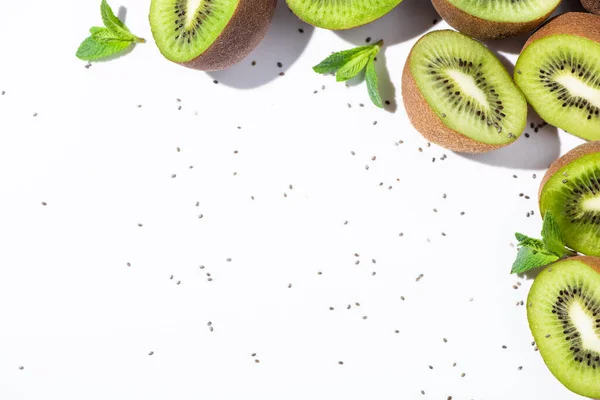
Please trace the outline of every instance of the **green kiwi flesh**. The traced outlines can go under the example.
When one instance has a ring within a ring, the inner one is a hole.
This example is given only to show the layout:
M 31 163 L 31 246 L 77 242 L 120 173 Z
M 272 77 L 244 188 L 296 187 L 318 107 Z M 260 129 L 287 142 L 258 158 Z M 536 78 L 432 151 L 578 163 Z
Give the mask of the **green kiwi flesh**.
M 521 54 L 516 65 L 515 80 L 532 106 L 545 121 L 566 131 L 587 140 L 600 140 L 600 43 L 578 36 L 562 34 L 556 34 L 533 41 Z
M 231 19 L 238 5 L 239 0 L 152 0 L 150 12 L 150 22 L 155 41 L 162 54 L 171 61 L 182 63 L 188 62 L 203 54 L 215 41 L 223 31 Z
M 493 1 L 471 0 L 446 0 L 461 11 L 484 20 L 489 21 L 509 23 L 522 23 L 537 20 L 551 13 L 559 4 L 561 0 L 499 0 Z
M 517 139 L 525 128 L 527 115 L 527 105 L 525 99 L 500 61 L 482 44 L 460 33 L 448 30 L 430 32 L 414 46 L 409 59 L 410 71 L 422 96 L 437 117 L 450 129 L 477 142 L 492 145 L 505 145 Z
M 545 268 L 536 278 L 528 295 L 527 308 L 528 322 L 536 344 L 545 363 L 554 376 L 568 389 L 582 396 L 593 398 L 600 398 L 600 267 L 600 259 L 592 257 L 576 257 L 556 262 Z
M 550 209 L 561 230 L 565 243 L 574 250 L 587 255 L 600 256 L 600 152 L 594 152 L 582 156 L 573 160 L 557 170 L 548 178 L 540 191 L 540 209 L 542 216 Z
M 403 0 L 287 0 L 288 5 L 292 12 L 301 19 L 310 24 L 319 27 L 332 30 L 344 30 L 363 25 L 371 22 L 383 16 L 388 13 L 399 4 Z

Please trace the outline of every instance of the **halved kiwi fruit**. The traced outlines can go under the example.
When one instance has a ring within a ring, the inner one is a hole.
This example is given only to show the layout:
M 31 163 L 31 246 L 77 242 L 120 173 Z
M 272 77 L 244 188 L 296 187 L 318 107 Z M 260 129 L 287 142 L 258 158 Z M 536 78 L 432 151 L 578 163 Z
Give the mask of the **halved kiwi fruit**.
M 428 140 L 454 151 L 472 153 L 489 151 L 512 143 L 520 136 L 526 124 L 527 106 L 525 99 L 500 61 L 482 44 L 460 33 L 449 30 L 441 30 L 429 33 L 421 38 L 412 49 L 404 68 L 402 84 L 403 101 L 408 115 L 412 123 Z
M 496 0 L 492 1 L 486 0 L 431 0 L 434 6 L 440 15 L 448 24 L 461 32 L 478 39 L 498 39 L 526 33 L 533 30 L 549 17 L 559 4 L 561 0 Z
M 168 59 L 187 67 L 208 71 L 221 70 L 245 58 L 258 44 L 266 34 L 273 16 L 277 0 L 152 0 L 149 17 L 153 37 L 161 53 Z
M 388 13 L 398 5 L 402 0 L 287 0 L 288 5 L 292 12 L 304 21 L 312 25 L 323 28 L 333 30 L 345 30 L 366 24 L 376 20 Z
M 580 145 L 555 161 L 546 172 L 541 184 L 539 194 L 540 211 L 542 216 L 550 209 L 560 228 L 566 245 L 578 252 L 588 255 L 600 256 L 600 142 L 596 141 Z
M 515 80 L 532 106 L 544 120 L 570 133 L 588 140 L 600 140 L 600 16 L 584 13 L 566 13 L 555 18 L 533 35 L 527 42 L 517 62 L 515 70 Z
M 528 295 L 527 312 L 529 325 L 542 358 L 554 376 L 568 389 L 582 396 L 593 398 L 600 398 L 600 259 L 593 257 L 575 257 L 556 262 L 545 268 L 536 278 Z

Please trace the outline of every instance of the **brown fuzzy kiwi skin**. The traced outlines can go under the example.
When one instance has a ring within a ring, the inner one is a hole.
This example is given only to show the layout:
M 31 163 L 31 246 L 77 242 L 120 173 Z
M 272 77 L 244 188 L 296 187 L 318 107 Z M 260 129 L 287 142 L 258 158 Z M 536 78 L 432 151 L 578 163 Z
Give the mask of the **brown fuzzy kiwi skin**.
M 239 3 L 232 17 L 221 34 L 204 53 L 192 60 L 177 64 L 193 69 L 205 71 L 215 71 L 224 69 L 239 62 L 252 52 L 264 37 L 268 30 L 276 8 L 277 0 L 239 0 Z
M 539 201 L 538 201 L 540 210 L 541 212 L 541 200 L 543 189 L 550 178 L 558 171 L 575 160 L 587 155 L 600 152 L 600 141 L 593 141 L 591 142 L 585 143 L 573 149 L 552 163 L 544 176 L 540 185 L 538 196 Z
M 500 39 L 525 34 L 533 30 L 546 20 L 550 16 L 554 10 L 543 16 L 535 20 L 526 22 L 500 22 L 485 20 L 467 13 L 456 7 L 447 0 L 432 0 L 434 7 L 440 16 L 452 27 L 467 35 L 481 40 L 494 39 Z
M 600 14 L 600 0 L 581 0 L 582 5 L 590 12 L 596 14 Z
M 447 149 L 458 152 L 469 153 L 482 153 L 497 149 L 504 146 L 481 143 L 471 139 L 447 127 L 440 119 L 431 108 L 421 93 L 414 78 L 410 69 L 411 52 L 408 57 L 403 71 L 402 82 L 402 93 L 403 101 L 408 117 L 413 125 L 426 139 Z
M 593 269 L 598 273 L 600 274 L 600 258 L 596 257 L 586 256 L 576 256 L 578 257 L 569 258 L 573 260 L 581 262 L 587 265 Z
M 522 50 L 523 51 L 531 44 L 535 41 L 548 36 L 563 34 L 577 36 L 591 40 L 600 43 L 600 16 L 587 13 L 575 12 L 570 12 L 557 16 L 549 21 L 532 35 L 525 44 Z

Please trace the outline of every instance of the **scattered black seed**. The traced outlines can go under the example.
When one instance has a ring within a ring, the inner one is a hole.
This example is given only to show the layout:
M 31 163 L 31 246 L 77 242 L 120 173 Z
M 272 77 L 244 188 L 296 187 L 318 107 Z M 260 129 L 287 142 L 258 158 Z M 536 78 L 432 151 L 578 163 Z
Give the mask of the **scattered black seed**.
M 33 114 L 33 117 L 37 117 L 38 115 L 37 111 L 36 113 L 35 111 Z
M 527 139 L 528 138 L 530 137 L 529 133 L 525 133 L 524 135 Z
M 226 260 L 227 262 L 231 262 L 232 260 L 232 258 L 227 258 Z
M 439 20 L 435 19 L 433 21 L 433 25 L 435 25 L 438 21 Z
M 339 366 L 340 365 L 343 365 L 345 363 L 342 361 L 338 361 Z
M 19 370 L 24 370 L 24 366 L 19 366 Z
M 502 346 L 503 349 L 507 349 L 507 346 L 505 345 Z
M 150 356 L 151 356 L 155 353 L 152 351 L 151 351 L 147 354 Z
M 215 84 L 216 84 L 220 83 L 216 80 L 213 80 L 214 85 Z
M 518 368 L 519 371 L 523 369 L 522 365 L 521 367 L 520 365 Z
M 402 301 L 405 301 L 405 298 L 406 297 L 402 296 L 400 297 Z
M 256 66 L 257 61 L 256 63 L 256 61 L 252 61 L 251 65 L 254 66 Z
M 45 206 L 48 204 L 45 202 L 41 202 L 41 205 Z
M 304 30 L 301 28 L 298 29 L 299 33 L 304 33 Z
M 283 76 L 286 74 L 284 72 L 280 72 L 279 75 L 279 76 Z
M 280 62 L 278 62 L 277 65 L 280 69 L 281 68 L 283 67 L 283 64 Z
M 449 341 L 445 338 L 443 338 L 443 342 L 446 343 Z
M 370 38 L 372 37 L 367 37 L 365 41 L 367 42 L 365 43 L 370 43 L 372 39 Z

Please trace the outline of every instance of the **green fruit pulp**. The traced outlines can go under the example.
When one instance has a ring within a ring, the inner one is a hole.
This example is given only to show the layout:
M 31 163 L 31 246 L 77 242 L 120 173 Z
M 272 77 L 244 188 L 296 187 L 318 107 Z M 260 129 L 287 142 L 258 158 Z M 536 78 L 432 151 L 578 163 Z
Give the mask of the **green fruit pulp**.
M 527 313 L 529 325 L 542 358 L 553 375 L 565 386 L 572 391 L 583 396 L 600 399 L 600 274 L 579 259 L 567 259 L 550 265 L 537 276 L 529 293 L 527 304 Z
M 188 62 L 203 54 L 221 34 L 231 19 L 238 5 L 239 0 L 152 0 L 150 11 L 150 23 L 153 36 L 158 47 L 162 54 L 168 59 L 175 62 Z
M 588 140 L 600 140 L 600 43 L 581 37 L 569 35 L 551 35 L 535 41 L 528 46 L 519 57 L 515 70 L 515 80 L 532 106 L 545 121 L 570 133 Z
M 332 30 L 344 30 L 363 25 L 371 22 L 383 16 L 388 13 L 399 4 L 403 0 L 287 0 L 288 5 L 292 12 L 307 23 L 319 27 Z
M 514 23 L 534 21 L 543 17 L 551 13 L 559 4 L 561 0 L 496 0 L 492 1 L 488 0 L 446 0 L 459 9 L 469 14 L 485 20 L 497 22 L 509 22 Z

